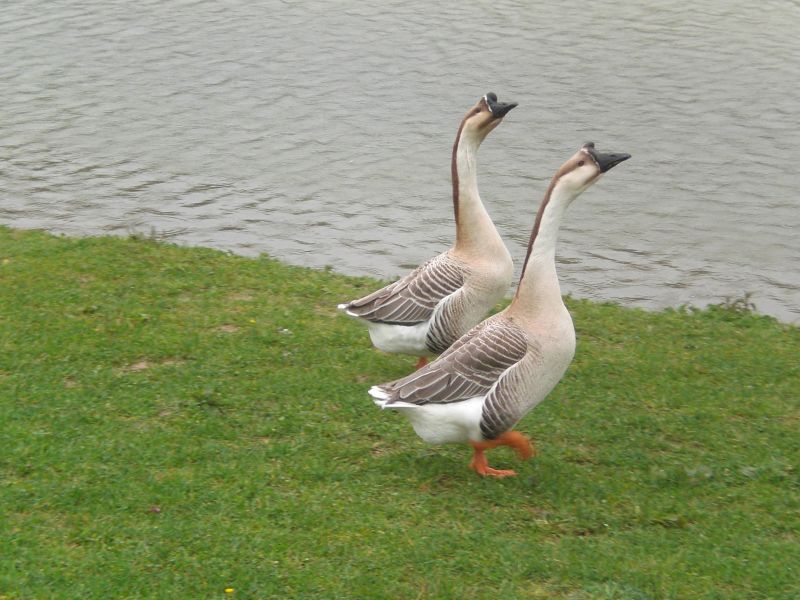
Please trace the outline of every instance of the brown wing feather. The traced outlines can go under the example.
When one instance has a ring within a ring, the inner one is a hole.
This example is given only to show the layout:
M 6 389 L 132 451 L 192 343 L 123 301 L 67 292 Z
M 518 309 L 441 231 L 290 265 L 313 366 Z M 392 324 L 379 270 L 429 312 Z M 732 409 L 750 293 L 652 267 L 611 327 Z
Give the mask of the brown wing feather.
M 389 324 L 410 325 L 426 321 L 431 317 L 434 309 L 441 299 L 462 287 L 467 275 L 468 266 L 444 252 L 425 263 L 403 278 L 362 298 L 352 301 L 345 305 L 345 310 L 349 313 L 372 322 Z
M 529 398 L 527 391 L 528 384 L 535 379 L 535 371 L 541 364 L 541 353 L 536 349 L 529 348 L 528 356 L 508 370 L 486 396 L 483 407 L 480 426 L 482 434 L 488 439 L 494 439 L 502 433 L 511 429 L 524 415 L 530 407 Z
M 388 396 L 386 405 L 390 407 L 393 402 L 404 402 L 417 404 L 457 402 L 487 393 L 507 369 L 522 360 L 527 351 L 527 340 L 523 330 L 501 315 L 496 315 L 476 326 L 458 340 L 437 360 L 409 376 L 379 386 Z

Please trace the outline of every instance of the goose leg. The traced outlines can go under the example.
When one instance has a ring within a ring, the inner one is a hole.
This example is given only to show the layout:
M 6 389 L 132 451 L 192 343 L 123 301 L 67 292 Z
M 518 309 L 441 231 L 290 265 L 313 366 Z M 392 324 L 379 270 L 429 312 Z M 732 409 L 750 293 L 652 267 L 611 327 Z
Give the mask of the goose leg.
M 422 357 L 421 356 L 416 364 L 415 369 L 416 370 L 418 370 L 428 364 L 428 360 L 427 357 L 423 356 Z
M 513 476 L 517 474 L 514 470 L 500 470 L 489 467 L 488 462 L 483 449 L 479 448 L 475 442 L 471 442 L 474 448 L 474 454 L 469 466 L 472 469 L 476 471 L 479 475 L 484 476 L 502 477 Z
M 535 455 L 535 450 L 529 438 L 520 432 L 510 431 L 502 434 L 493 440 L 487 440 L 479 442 L 470 442 L 474 449 L 474 454 L 469 466 L 479 474 L 483 476 L 488 476 L 503 477 L 516 475 L 516 472 L 512 470 L 500 470 L 489 467 L 485 454 L 486 450 L 503 445 L 509 446 L 515 449 L 519 457 L 524 460 L 530 458 Z

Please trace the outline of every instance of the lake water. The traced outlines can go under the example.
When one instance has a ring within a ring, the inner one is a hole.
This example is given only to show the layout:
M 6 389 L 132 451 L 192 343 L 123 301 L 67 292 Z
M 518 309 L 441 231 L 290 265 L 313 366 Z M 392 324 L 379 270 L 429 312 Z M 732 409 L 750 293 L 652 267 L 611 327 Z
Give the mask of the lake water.
M 799 172 L 797 142 L 800 138 L 800 9 L 797 2 L 732 0 L 545 3 L 500 0 L 468 2 L 237 1 L 19 1 L 4 4 L 0 19 L 0 223 L 76 235 L 145 233 L 183 244 L 212 246 L 247 255 L 267 254 L 297 264 L 392 279 L 448 246 L 454 237 L 449 171 L 451 144 L 462 115 L 487 91 L 520 104 L 484 142 L 479 157 L 480 193 L 520 268 L 537 206 L 552 174 L 584 141 L 633 155 L 571 206 L 560 237 L 559 268 L 563 290 L 577 296 L 649 308 L 715 302 L 750 292 L 759 310 L 789 322 L 800 322 Z

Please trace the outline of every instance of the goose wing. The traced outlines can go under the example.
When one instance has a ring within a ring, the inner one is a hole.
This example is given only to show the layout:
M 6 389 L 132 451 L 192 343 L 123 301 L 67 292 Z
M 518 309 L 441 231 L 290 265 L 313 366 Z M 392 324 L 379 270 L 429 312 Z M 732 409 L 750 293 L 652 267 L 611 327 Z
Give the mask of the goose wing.
M 531 389 L 541 374 L 542 356 L 538 347 L 529 346 L 528 353 L 524 358 L 507 370 L 485 397 L 480 424 L 481 432 L 486 439 L 493 439 L 512 428 L 536 402 L 537 393 L 532 393 Z M 543 399 L 542 395 L 539 400 Z
M 501 315 L 496 315 L 474 327 L 457 341 L 435 361 L 411 375 L 392 382 L 375 387 L 389 408 L 393 403 L 422 404 L 456 402 L 487 394 L 505 377 L 507 372 L 526 357 L 527 339 L 523 329 Z
M 460 289 L 468 275 L 468 268 L 465 263 L 452 257 L 446 252 L 428 261 L 401 279 L 364 297 L 339 306 L 349 314 L 372 322 L 396 325 L 411 325 L 426 321 L 430 318 L 436 306 L 443 298 Z

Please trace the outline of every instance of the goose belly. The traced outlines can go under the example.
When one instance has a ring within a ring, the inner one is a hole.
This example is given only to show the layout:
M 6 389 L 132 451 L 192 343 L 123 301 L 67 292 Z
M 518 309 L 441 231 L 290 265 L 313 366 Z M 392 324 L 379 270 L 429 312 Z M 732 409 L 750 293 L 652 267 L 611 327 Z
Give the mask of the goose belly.
M 390 405 L 385 407 L 402 413 L 408 418 L 417 435 L 426 442 L 434 444 L 455 443 L 461 443 L 481 440 L 480 423 L 484 400 L 484 395 L 463 401 L 445 404 L 410 405 L 395 407 Z
M 377 348 L 385 352 L 407 354 L 419 356 L 433 354 L 427 349 L 426 340 L 430 325 L 430 321 L 420 323 L 409 326 L 380 323 L 369 323 L 369 332 L 372 343 Z

